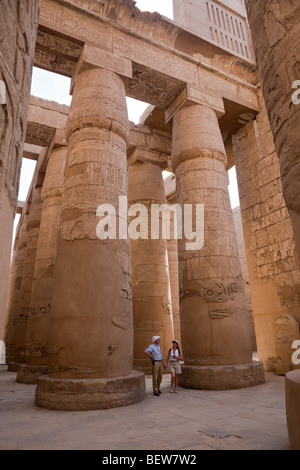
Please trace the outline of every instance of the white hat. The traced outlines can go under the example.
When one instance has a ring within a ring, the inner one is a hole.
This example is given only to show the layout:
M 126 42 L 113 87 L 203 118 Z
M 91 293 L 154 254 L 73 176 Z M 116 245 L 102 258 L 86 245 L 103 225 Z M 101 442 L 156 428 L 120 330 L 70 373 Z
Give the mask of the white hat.
M 160 336 L 153 336 L 152 339 L 152 343 L 153 343 L 159 339 L 160 339 Z

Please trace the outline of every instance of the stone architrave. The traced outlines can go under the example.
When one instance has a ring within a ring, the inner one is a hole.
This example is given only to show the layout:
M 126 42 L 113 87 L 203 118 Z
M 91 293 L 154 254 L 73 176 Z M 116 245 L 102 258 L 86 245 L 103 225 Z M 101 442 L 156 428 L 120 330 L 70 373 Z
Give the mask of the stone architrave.
M 176 177 L 177 204 L 190 204 L 193 208 L 193 221 L 195 226 L 196 203 L 204 205 L 204 244 L 201 249 L 189 250 L 185 247 L 188 241 L 183 237 L 178 243 L 180 300 L 181 331 L 184 360 L 183 373 L 180 377 L 181 385 L 188 388 L 209 389 L 229 389 L 253 386 L 264 381 L 263 365 L 258 362 L 252 362 L 252 346 L 250 325 L 246 304 L 233 219 L 229 197 L 226 170 L 226 154 L 216 114 L 212 108 L 199 104 L 191 104 L 175 111 L 173 126 L 173 145 L 172 164 Z
M 161 208 L 166 202 L 162 173 L 162 168 L 167 166 L 167 157 L 155 157 L 158 153 L 144 149 L 136 148 L 133 160 L 128 169 L 128 198 L 129 208 L 133 208 L 135 204 L 144 206 L 148 214 L 145 222 L 148 228 L 147 233 L 143 233 L 144 227 L 140 227 L 141 233 L 140 239 L 130 239 L 131 251 L 132 284 L 133 319 L 134 323 L 134 368 L 151 374 L 150 360 L 146 358 L 144 351 L 152 342 L 152 336 L 160 336 L 160 345 L 163 357 L 166 358 L 168 351 L 172 346 L 172 340 L 174 335 L 167 249 L 167 240 L 161 236 L 157 239 L 151 238 L 152 214 L 151 207 L 158 204 Z M 138 215 L 143 218 L 143 214 L 132 214 L 134 218 Z M 129 221 L 132 219 L 129 213 Z
M 62 147 L 53 149 L 50 155 L 41 195 L 43 202 L 43 206 L 36 257 L 29 312 L 26 337 L 26 363 L 18 367 L 17 382 L 30 383 L 36 383 L 39 376 L 47 374 L 48 370 L 48 363 L 47 346 L 49 317 L 51 306 L 52 290 L 57 244 L 57 234 L 59 226 L 61 207 L 61 199 L 64 177 L 64 172 L 67 149 L 66 147 Z
M 17 244 L 16 251 L 13 262 L 14 265 L 13 270 L 13 275 L 11 278 L 11 294 L 8 308 L 6 329 L 5 333 L 6 353 L 6 361 L 8 365 L 8 371 L 17 371 L 18 365 L 14 360 L 15 358 L 15 332 L 17 321 L 20 302 L 20 298 L 24 263 L 28 238 L 27 223 L 28 215 L 25 214 L 16 242 Z
M 27 223 L 28 239 L 23 269 L 20 296 L 16 321 L 15 336 L 15 362 L 20 364 L 26 362 L 26 339 L 27 327 L 30 305 L 31 295 L 37 248 L 43 203 L 41 196 L 43 174 L 40 174 L 36 185 L 32 193 L 32 199 Z
M 133 330 L 131 289 L 130 246 L 128 238 L 110 237 L 100 240 L 97 228 L 103 218 L 97 216 L 99 207 L 106 207 L 117 212 L 112 222 L 119 221 L 119 196 L 127 196 L 127 165 L 126 144 L 129 134 L 129 129 L 124 82 L 121 77 L 112 71 L 92 66 L 79 70 L 73 84 L 73 97 L 66 129 L 68 148 L 62 204 L 61 220 L 58 241 L 48 339 L 48 375 L 39 378 L 36 391 L 36 405 L 46 408 L 70 410 L 101 409 L 127 405 L 142 400 L 145 394 L 145 380 L 142 372 L 132 370 L 133 354 Z M 123 222 L 127 224 L 127 207 L 126 218 Z

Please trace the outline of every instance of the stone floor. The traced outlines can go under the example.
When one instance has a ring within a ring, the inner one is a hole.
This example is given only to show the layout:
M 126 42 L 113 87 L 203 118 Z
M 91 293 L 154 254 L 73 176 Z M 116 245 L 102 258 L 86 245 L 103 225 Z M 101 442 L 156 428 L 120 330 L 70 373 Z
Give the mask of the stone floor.
M 163 393 L 160 397 L 154 397 L 151 388 L 151 378 L 146 376 L 147 397 L 144 401 L 131 406 L 108 410 L 79 412 L 70 412 L 54 411 L 37 408 L 34 404 L 35 385 L 18 384 L 15 380 L 16 374 L 7 371 L 7 366 L 0 365 L 0 450 L 7 450 L 137 450 L 184 451 L 209 450 L 288 450 L 289 446 L 285 410 L 285 378 L 266 372 L 266 383 L 252 388 L 218 392 L 202 391 L 179 388 L 178 394 L 169 394 L 170 374 L 164 376 L 161 389 Z

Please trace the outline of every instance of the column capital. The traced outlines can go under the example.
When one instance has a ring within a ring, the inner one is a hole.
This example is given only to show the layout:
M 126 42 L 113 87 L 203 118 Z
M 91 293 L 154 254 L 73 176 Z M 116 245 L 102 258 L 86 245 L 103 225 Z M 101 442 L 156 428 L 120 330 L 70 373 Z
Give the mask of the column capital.
M 168 167 L 168 154 L 166 154 L 159 152 L 139 147 L 135 147 L 135 148 L 128 158 L 127 163 L 128 161 L 128 167 L 132 165 L 137 162 L 150 163 L 161 167 L 162 171 Z
M 216 113 L 218 119 L 225 114 L 225 109 L 223 99 L 222 97 L 214 95 L 194 86 L 187 84 L 185 88 L 177 97 L 173 102 L 165 111 L 165 120 L 167 124 L 173 117 L 175 113 L 180 109 L 185 106 L 192 104 L 198 104 L 212 108 Z
M 77 64 L 75 71 L 71 80 L 70 94 L 73 94 L 74 85 L 78 74 L 87 69 L 93 67 L 100 68 L 108 70 L 117 74 L 123 78 L 128 79 L 132 78 L 132 61 L 90 45 L 85 44 Z

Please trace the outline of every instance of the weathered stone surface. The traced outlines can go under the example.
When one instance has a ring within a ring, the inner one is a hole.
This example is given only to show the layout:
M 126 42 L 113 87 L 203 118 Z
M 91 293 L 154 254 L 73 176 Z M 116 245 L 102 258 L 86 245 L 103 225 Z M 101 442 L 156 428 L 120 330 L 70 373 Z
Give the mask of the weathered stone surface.
M 15 242 L 16 246 L 15 255 L 13 259 L 12 266 L 13 272 L 11 276 L 11 293 L 8 306 L 6 330 L 5 331 L 5 337 L 7 360 L 8 367 L 10 367 L 10 363 L 14 361 L 16 352 L 15 349 L 15 332 L 18 320 L 20 304 L 20 300 L 24 262 L 26 254 L 26 250 L 28 239 L 27 223 L 28 215 L 25 215 L 17 238 Z
M 39 234 L 40 224 L 42 212 L 43 202 L 41 198 L 41 189 L 43 177 L 44 176 L 40 175 L 32 194 L 32 198 L 29 212 L 27 222 L 28 239 L 26 247 L 26 252 L 22 274 L 20 294 L 20 300 L 18 305 L 17 314 L 15 318 L 16 325 L 15 330 L 15 356 L 14 360 L 19 363 L 26 363 L 26 338 L 32 288 L 36 256 Z
M 163 357 L 166 358 L 168 352 L 172 345 L 171 342 L 174 336 L 168 260 L 167 251 L 167 242 L 160 234 L 160 239 L 151 239 L 151 204 L 161 205 L 166 203 L 162 174 L 162 169 L 152 152 L 137 148 L 135 152 L 135 160 L 128 168 L 128 182 L 129 186 L 128 195 L 129 208 L 135 204 L 143 204 L 148 211 L 147 230 L 147 239 L 130 240 L 131 250 L 133 315 L 134 329 L 134 368 L 150 373 L 151 369 L 150 361 L 145 357 L 144 350 L 151 344 L 153 336 L 161 336 L 160 345 Z M 167 158 L 165 158 L 165 166 L 167 163 Z
M 292 355 L 293 351 L 292 346 L 294 342 L 300 340 L 299 324 L 293 316 L 286 314 L 282 314 L 275 318 L 273 327 L 274 331 L 275 346 L 277 355 L 277 362 L 276 366 L 275 371 L 278 375 L 285 375 L 289 371 L 300 367 L 292 363 Z
M 111 237 L 104 239 L 98 236 L 98 207 L 102 204 L 111 204 L 118 210 L 119 196 L 127 195 L 127 178 L 126 143 L 129 133 L 124 84 L 119 76 L 108 70 L 93 68 L 78 73 L 74 84 L 73 99 L 69 114 L 66 132 L 68 147 L 59 231 L 48 340 L 48 377 L 37 382 L 37 405 L 62 409 L 97 409 L 132 403 L 144 398 L 144 374 L 132 373 L 133 341 L 132 303 L 130 277 L 130 249 L 128 240 Z M 118 211 L 117 220 L 122 215 Z
M 133 340 L 130 277 L 130 254 L 129 245 L 126 240 L 113 239 L 99 240 L 96 230 L 99 219 L 96 215 L 98 204 L 109 203 L 117 207 L 119 196 L 127 193 L 126 139 L 128 138 L 128 124 L 125 97 L 125 88 L 121 79 L 111 72 L 99 69 L 92 69 L 78 75 L 75 85 L 73 99 L 69 115 L 67 129 L 68 150 L 62 206 L 61 223 L 59 232 L 49 339 L 49 372 L 57 377 L 112 377 L 130 374 L 132 369 L 132 358 L 131 345 Z M 128 296 L 124 297 L 124 289 L 128 292 Z M 67 334 L 71 327 L 72 335 Z
M 225 150 L 215 112 L 210 108 L 199 105 L 195 105 L 179 109 L 174 117 L 173 130 L 173 143 L 174 149 L 172 162 L 176 177 L 177 203 L 182 204 L 204 204 L 204 245 L 196 250 L 189 251 L 185 246 L 186 240 L 178 240 L 181 325 L 182 342 L 185 365 L 195 369 L 196 375 L 199 366 L 215 366 L 249 364 L 252 359 L 252 350 L 250 326 L 246 305 L 232 213 L 229 200 L 225 168 L 226 162 Z
M 17 382 L 36 383 L 38 376 L 47 374 L 48 358 L 47 347 L 49 318 L 51 309 L 53 280 L 57 246 L 57 234 L 59 227 L 61 208 L 61 197 L 62 195 L 67 148 L 55 148 L 50 155 L 41 194 L 43 202 L 43 207 L 39 232 L 34 269 L 33 281 L 32 285 L 26 333 L 26 365 L 18 369 Z M 34 372 L 35 366 L 37 370 Z
M 25 137 L 28 107 L 29 103 L 32 68 L 38 22 L 40 0 L 25 2 L 18 0 L 2 0 L 0 7 L 0 79 L 1 87 L 0 112 L 0 137 L 1 141 L 0 154 L 0 238 L 1 242 L 0 273 L 2 281 L 0 285 L 0 338 L 4 340 L 4 331 L 6 316 L 9 276 L 7 275 L 9 271 L 13 222 L 17 201 L 23 146 Z
M 246 301 L 249 317 L 251 327 L 252 339 L 252 347 L 253 351 L 257 350 L 256 338 L 251 298 L 251 290 L 249 280 L 249 276 L 244 238 L 240 207 L 238 207 L 233 210 L 233 217 L 235 228 L 237 240 L 239 257 L 241 265 L 241 269 L 244 287 L 246 297 Z
M 300 142 L 299 123 L 300 105 L 293 102 L 293 83 L 299 79 L 299 59 L 300 53 L 299 22 L 300 6 L 298 2 L 281 2 L 277 0 L 247 0 L 246 2 L 256 58 L 264 97 L 279 160 L 284 198 L 292 221 L 298 255 L 300 259 L 300 158 L 299 154 Z
M 285 378 L 285 394 L 286 408 L 287 424 L 291 450 L 300 450 L 300 429 L 299 425 L 300 419 L 300 403 L 299 399 L 300 391 L 300 370 L 287 372 Z
M 221 366 L 196 366 L 182 365 L 182 375 L 179 376 L 179 384 L 184 387 L 188 388 L 204 390 L 230 390 L 234 389 L 245 388 L 262 384 L 265 382 L 265 378 L 263 366 L 261 362 L 254 361 L 248 364 Z
M 253 312 L 259 358 L 264 364 L 266 370 L 275 370 L 278 359 L 274 339 L 273 325 L 275 317 L 281 314 L 291 314 L 299 323 L 299 299 L 300 273 L 292 226 L 287 208 L 284 200 L 278 159 L 268 118 L 263 100 L 259 91 L 261 111 L 257 116 L 255 121 L 250 122 L 233 136 L 233 148 L 235 159 L 240 198 L 241 210 L 249 276 Z
M 61 379 L 43 376 L 38 379 L 35 401 L 36 405 L 45 408 L 56 410 L 79 411 L 84 410 L 107 409 L 129 405 L 142 401 L 145 397 L 145 380 L 144 373 L 138 371 L 134 371 L 125 377 L 120 377 L 97 379 Z

